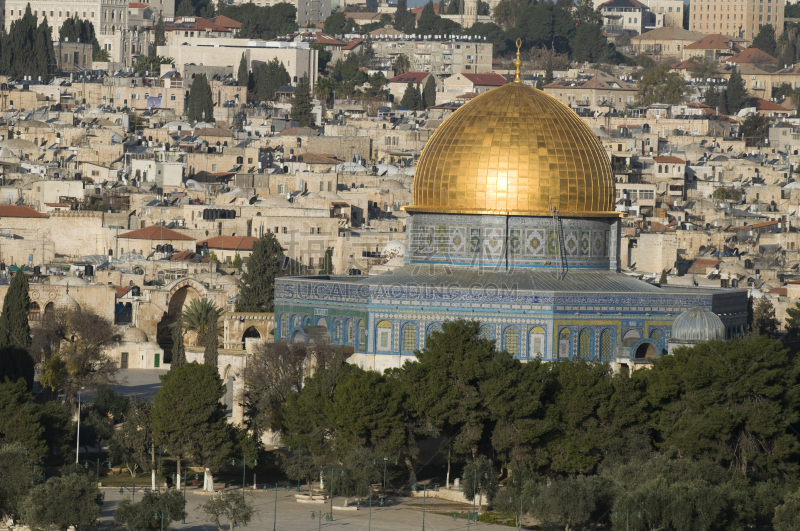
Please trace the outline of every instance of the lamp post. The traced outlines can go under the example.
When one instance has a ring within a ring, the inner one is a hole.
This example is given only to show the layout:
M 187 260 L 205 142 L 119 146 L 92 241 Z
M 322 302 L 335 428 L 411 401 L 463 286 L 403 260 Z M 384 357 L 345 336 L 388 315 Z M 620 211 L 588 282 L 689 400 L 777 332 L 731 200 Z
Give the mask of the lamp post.
M 96 475 L 98 483 L 99 481 L 99 469 L 101 465 L 106 465 L 106 464 L 110 467 L 112 466 L 112 462 L 109 460 L 101 461 L 98 456 L 96 463 Z M 87 468 L 91 465 L 90 461 L 86 460 L 83 467 Z
M 426 500 L 427 484 L 426 484 L 424 485 L 423 486 L 423 505 L 422 526 L 422 531 L 425 531 L 425 518 Z
M 523 514 L 523 505 L 525 500 L 524 496 L 520 495 L 519 498 L 520 505 L 518 525 L 517 528 L 521 531 L 521 522 Z M 532 496 L 530 502 L 531 504 L 535 503 L 535 496 Z M 509 503 L 513 503 L 513 497 L 509 497 Z
M 321 510 L 317 511 L 312 511 L 311 514 L 311 518 L 314 519 L 318 519 L 318 531 L 321 529 L 321 522 L 323 518 L 328 521 L 332 520 L 331 519 L 329 515 Z
M 125 490 L 131 491 L 132 495 L 132 503 L 135 503 L 135 493 L 137 489 L 135 484 L 134 483 L 133 488 L 124 487 L 120 487 L 119 493 L 122 495 L 122 493 L 123 495 Z
M 75 463 L 79 465 L 79 458 L 80 436 L 80 423 L 81 403 L 81 399 L 80 394 L 81 390 L 84 390 L 84 387 L 81 387 L 77 394 L 78 396 L 77 434 L 76 441 L 76 459 Z
M 156 511 L 155 514 L 155 518 L 159 518 L 161 523 L 161 531 L 163 531 L 164 527 L 163 521 L 165 517 L 166 518 L 168 519 L 172 517 L 169 513 L 165 513 L 162 509 L 162 511 Z
M 277 508 L 278 492 L 278 484 L 276 481 L 275 490 L 274 512 L 273 527 L 273 531 L 276 531 Z
M 237 462 L 242 464 L 243 468 L 242 493 L 244 499 L 245 493 L 246 472 L 246 468 L 247 458 L 243 457 L 240 459 L 233 458 L 231 461 L 231 465 L 236 465 Z M 252 464 L 253 466 L 257 465 L 257 459 L 253 459 Z M 277 483 L 276 486 L 277 489 Z
M 383 498 L 385 501 L 386 493 L 386 478 L 387 466 L 389 461 L 389 457 L 384 457 L 383 460 Z M 376 459 L 373 459 L 373 465 L 376 465 L 377 463 Z M 394 464 L 396 465 L 399 463 L 395 457 Z M 384 502 L 382 501 L 381 506 Z

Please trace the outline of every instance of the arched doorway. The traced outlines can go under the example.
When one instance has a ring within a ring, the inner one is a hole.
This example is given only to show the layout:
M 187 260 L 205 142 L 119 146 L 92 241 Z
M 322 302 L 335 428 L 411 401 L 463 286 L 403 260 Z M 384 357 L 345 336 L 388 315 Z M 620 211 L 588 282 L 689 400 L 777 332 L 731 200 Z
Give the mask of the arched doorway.
M 164 363 L 170 363 L 173 344 L 172 335 L 172 325 L 177 319 L 183 311 L 184 306 L 188 304 L 193 300 L 204 296 L 194 286 L 187 283 L 179 287 L 172 294 L 169 300 L 168 309 L 157 326 L 157 333 L 156 340 L 158 344 L 164 351 Z
M 51 321 L 54 316 L 55 307 L 53 302 L 48 302 L 50 303 L 47 303 L 44 309 L 44 313 L 43 318 L 45 321 Z
M 247 344 L 247 338 L 258 340 L 262 339 L 261 335 L 255 327 L 252 326 L 246 329 L 242 337 L 242 348 L 246 350 Z
M 653 359 L 657 357 L 657 353 L 656 349 L 653 344 L 648 342 L 644 342 L 637 348 L 634 355 L 634 359 L 640 360 L 647 359 Z
M 34 301 L 30 303 L 28 310 L 28 321 L 39 321 L 41 317 L 40 311 L 40 307 L 38 303 Z

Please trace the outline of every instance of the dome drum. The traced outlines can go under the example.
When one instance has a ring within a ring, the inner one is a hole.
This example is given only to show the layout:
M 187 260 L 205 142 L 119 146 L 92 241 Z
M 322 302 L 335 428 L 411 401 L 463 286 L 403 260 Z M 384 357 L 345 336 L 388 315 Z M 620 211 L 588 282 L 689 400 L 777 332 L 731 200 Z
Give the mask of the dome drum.
M 566 218 L 556 221 L 550 217 L 506 216 L 417 213 L 411 215 L 407 228 L 409 247 L 406 258 L 412 263 L 511 268 L 559 268 L 563 265 L 570 269 L 617 270 L 618 260 L 619 220 L 607 217 L 597 218 Z

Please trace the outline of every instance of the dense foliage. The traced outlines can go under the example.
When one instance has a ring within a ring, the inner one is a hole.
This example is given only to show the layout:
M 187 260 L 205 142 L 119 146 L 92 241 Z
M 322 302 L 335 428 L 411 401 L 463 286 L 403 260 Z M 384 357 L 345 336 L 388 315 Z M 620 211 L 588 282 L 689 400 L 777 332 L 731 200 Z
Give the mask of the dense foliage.
M 253 3 L 244 3 L 239 5 L 229 6 L 223 10 L 220 14 L 242 23 L 242 27 L 236 37 L 246 39 L 263 39 L 268 40 L 297 31 L 298 27 L 296 20 L 296 9 L 293 4 L 280 2 L 272 6 L 257 6 Z
M 274 299 L 275 279 L 281 275 L 285 259 L 282 248 L 275 235 L 270 232 L 265 234 L 254 243 L 252 252 L 246 263 L 246 270 L 242 275 L 240 283 L 240 295 L 236 307 L 236 312 L 272 312 L 274 308 Z
M 0 65 L 5 74 L 14 77 L 31 76 L 34 81 L 40 76 L 44 81 L 56 70 L 56 57 L 52 42 L 53 38 L 52 31 L 45 16 L 41 24 L 32 13 L 30 4 L 28 4 L 22 17 L 12 21 L 8 33 L 3 33 L 0 37 Z
M 415 360 L 384 375 L 337 361 L 307 379 L 302 390 L 291 391 L 280 407 L 284 442 L 296 449 L 280 462 L 289 476 L 307 480 L 326 463 L 346 468 L 361 455 L 394 456 L 406 466 L 412 485 L 418 474 L 438 474 L 415 457 L 422 448 L 438 447 L 441 460 L 461 466 L 464 494 L 486 494 L 500 510 L 517 514 L 520 509 L 545 523 L 573 528 L 596 522 L 635 529 L 718 530 L 770 525 L 794 530 L 791 510 L 798 505 L 795 480 L 800 464 L 800 390 L 800 368 L 797 357 L 768 335 L 751 335 L 741 340 L 707 342 L 655 360 L 650 370 L 614 374 L 607 365 L 587 362 L 523 364 L 495 348 L 495 342 L 481 338 L 478 322 L 444 322 L 442 332 L 433 332 Z M 264 409 L 277 407 L 262 401 Z
M 192 81 L 187 102 L 187 116 L 190 121 L 197 121 L 210 122 L 214 120 L 213 109 L 213 97 L 211 89 L 205 74 L 197 74 Z

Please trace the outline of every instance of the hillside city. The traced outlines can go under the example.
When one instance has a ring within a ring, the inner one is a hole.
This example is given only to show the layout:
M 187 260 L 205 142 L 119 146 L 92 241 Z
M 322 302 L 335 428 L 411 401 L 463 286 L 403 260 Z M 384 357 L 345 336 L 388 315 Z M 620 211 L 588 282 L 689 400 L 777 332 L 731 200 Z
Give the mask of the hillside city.
M 0 364 L 0 530 L 26 531 L 110 526 L 138 530 L 255 526 L 307 530 L 348 525 L 371 529 L 475 529 L 800 530 L 800 176 L 800 3 L 766 0 L 455 0 L 411 6 L 404 0 L 150 0 L 6 0 L 0 10 Z

